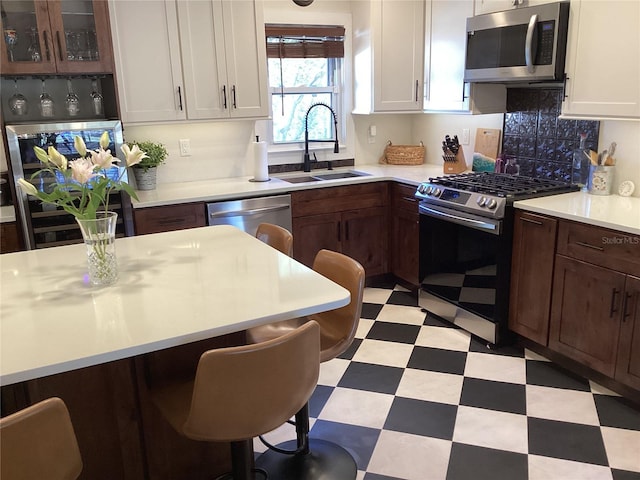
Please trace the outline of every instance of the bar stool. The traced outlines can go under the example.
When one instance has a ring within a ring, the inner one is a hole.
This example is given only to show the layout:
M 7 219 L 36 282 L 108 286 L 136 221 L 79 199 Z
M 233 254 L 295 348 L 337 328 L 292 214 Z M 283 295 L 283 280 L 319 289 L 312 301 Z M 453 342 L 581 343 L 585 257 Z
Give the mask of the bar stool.
M 306 404 L 316 386 L 319 372 L 319 327 L 316 322 L 310 322 L 284 336 L 256 344 L 210 350 L 201 355 L 194 378 L 150 389 L 152 400 L 169 423 L 178 433 L 192 440 L 211 442 L 231 442 L 232 473 L 223 475 L 220 479 L 248 480 L 255 478 L 253 474 L 258 473 L 267 478 L 265 470 L 254 469 L 253 438 L 272 430 L 282 424 Z
M 282 335 L 311 320 L 316 321 L 320 326 L 320 338 L 321 344 L 320 361 L 325 362 L 339 356 L 351 345 L 357 329 L 362 308 L 365 274 L 364 268 L 355 260 L 343 254 L 328 250 L 320 250 L 314 260 L 313 269 L 351 292 L 351 299 L 349 304 L 339 309 L 252 328 L 247 330 L 247 341 L 257 343 Z M 309 439 L 309 411 L 307 403 L 295 416 L 296 432 L 296 440 L 283 443 L 274 447 L 261 439 L 270 448 L 258 458 L 257 465 L 268 470 L 273 479 L 293 479 L 300 480 L 323 479 L 341 480 L 346 479 L 355 479 L 357 472 L 355 460 L 344 448 L 334 443 L 319 439 Z
M 269 223 L 261 223 L 258 227 L 256 233 L 256 238 L 278 250 L 288 256 L 292 256 L 293 236 L 287 229 L 277 225 Z
M 79 477 L 83 466 L 75 434 L 66 405 L 60 398 L 52 397 L 0 419 L 0 479 L 5 480 L 74 480 Z

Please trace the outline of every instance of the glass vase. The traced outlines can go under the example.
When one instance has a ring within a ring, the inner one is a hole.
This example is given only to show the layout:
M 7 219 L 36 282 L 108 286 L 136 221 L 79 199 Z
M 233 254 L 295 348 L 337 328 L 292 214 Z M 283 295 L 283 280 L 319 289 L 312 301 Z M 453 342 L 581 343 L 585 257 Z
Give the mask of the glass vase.
M 87 255 L 89 280 L 92 285 L 99 286 L 109 285 L 115 283 L 118 278 L 118 273 L 115 246 L 115 240 L 117 217 L 117 212 L 100 211 L 96 213 L 96 219 L 76 219 L 80 227 L 86 247 Z

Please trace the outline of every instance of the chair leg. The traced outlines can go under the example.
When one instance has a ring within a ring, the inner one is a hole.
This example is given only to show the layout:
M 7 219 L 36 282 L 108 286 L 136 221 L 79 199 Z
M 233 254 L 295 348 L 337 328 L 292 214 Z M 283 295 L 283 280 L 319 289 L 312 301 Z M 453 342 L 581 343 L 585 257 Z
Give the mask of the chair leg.
M 309 408 L 307 403 L 296 415 L 296 440 L 289 441 L 279 445 L 278 448 L 291 450 L 296 449 L 300 452 L 293 455 L 279 453 L 269 449 L 257 458 L 256 464 L 261 468 L 267 471 L 270 480 L 322 480 L 326 479 L 337 480 L 355 480 L 357 473 L 357 467 L 354 459 L 349 452 L 342 447 L 334 443 L 320 439 L 309 439 Z
M 267 472 L 259 468 L 255 468 L 253 444 L 253 438 L 247 440 L 237 441 L 230 444 L 231 449 L 232 471 L 217 478 L 216 480 L 266 480 L 268 477 Z

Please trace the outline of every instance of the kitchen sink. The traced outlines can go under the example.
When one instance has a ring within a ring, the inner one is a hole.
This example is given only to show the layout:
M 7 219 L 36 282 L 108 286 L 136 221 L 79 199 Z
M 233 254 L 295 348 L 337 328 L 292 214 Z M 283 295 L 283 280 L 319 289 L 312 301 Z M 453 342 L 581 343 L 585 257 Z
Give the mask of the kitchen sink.
M 282 180 L 291 183 L 297 183 L 314 182 L 326 180 L 331 180 L 358 177 L 371 175 L 367 173 L 363 173 L 355 171 L 343 171 L 341 172 L 336 172 L 320 174 L 308 175 L 292 177 L 278 177 Z

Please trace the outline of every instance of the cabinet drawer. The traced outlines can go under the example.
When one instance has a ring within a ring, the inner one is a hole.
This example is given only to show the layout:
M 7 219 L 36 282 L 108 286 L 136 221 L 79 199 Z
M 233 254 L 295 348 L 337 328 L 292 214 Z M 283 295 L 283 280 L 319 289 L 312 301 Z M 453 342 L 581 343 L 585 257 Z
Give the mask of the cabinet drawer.
M 177 230 L 192 228 L 201 227 L 206 225 L 205 209 L 205 203 L 191 203 L 185 204 L 155 207 L 134 210 L 135 231 L 137 235 L 156 233 Z
M 292 216 L 296 217 L 339 212 L 357 209 L 385 206 L 387 201 L 388 189 L 387 183 L 372 183 L 366 184 L 314 189 L 296 192 L 292 192 Z
M 640 236 L 628 234 L 613 230 L 562 220 L 559 226 L 557 253 L 622 272 L 635 275 L 640 275 Z
M 406 210 L 418 214 L 418 201 L 415 197 L 416 187 L 409 185 L 397 183 L 393 183 L 391 187 L 391 200 L 392 208 L 397 209 Z

